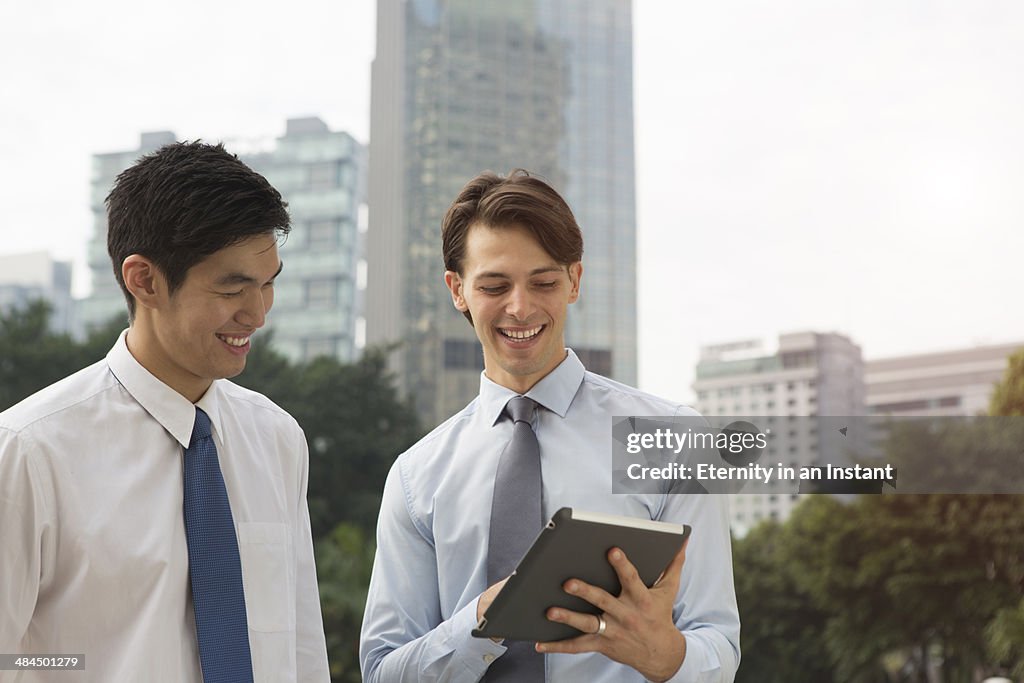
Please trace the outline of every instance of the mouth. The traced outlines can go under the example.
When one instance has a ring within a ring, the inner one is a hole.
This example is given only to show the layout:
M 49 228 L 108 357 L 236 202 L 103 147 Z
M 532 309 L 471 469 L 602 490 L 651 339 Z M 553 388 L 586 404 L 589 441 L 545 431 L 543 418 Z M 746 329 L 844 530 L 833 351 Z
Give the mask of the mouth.
M 500 335 L 513 344 L 525 344 L 534 340 L 541 334 L 547 325 L 539 325 L 531 328 L 518 328 L 498 327 L 497 330 Z
M 216 334 L 214 335 L 225 344 L 232 353 L 243 354 L 249 351 L 251 335 L 238 335 Z

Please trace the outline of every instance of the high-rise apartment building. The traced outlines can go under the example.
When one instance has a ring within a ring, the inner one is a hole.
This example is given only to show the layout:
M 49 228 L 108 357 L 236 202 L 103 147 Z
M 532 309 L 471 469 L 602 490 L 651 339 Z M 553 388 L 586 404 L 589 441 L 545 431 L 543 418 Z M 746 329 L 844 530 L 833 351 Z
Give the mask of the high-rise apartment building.
M 698 410 L 705 415 L 792 418 L 824 416 L 860 416 L 865 414 L 864 370 L 860 347 L 845 336 L 833 333 L 800 332 L 780 335 L 777 352 L 768 355 L 759 341 L 746 341 L 703 347 L 696 370 L 695 390 Z M 779 493 L 734 494 L 731 503 L 732 528 L 740 535 L 763 519 L 784 520 L 799 500 L 797 494 L 783 492 Z M 774 454 L 789 466 L 812 465 L 815 426 L 811 420 L 794 420 L 791 426 L 779 426 L 780 439 L 773 441 L 776 448 L 787 448 L 788 452 Z M 796 428 L 808 432 L 797 434 Z
M 90 200 L 93 228 L 92 235 L 87 248 L 87 262 L 91 277 L 91 292 L 87 297 L 76 301 L 77 315 L 85 332 L 104 325 L 116 316 L 124 319 L 127 326 L 127 310 L 124 296 L 115 278 L 107 248 L 107 221 L 105 200 L 118 174 L 130 166 L 140 157 L 176 140 L 174 133 L 169 131 L 157 131 L 141 133 L 139 147 L 135 149 L 93 155 Z
M 520 166 L 550 181 L 572 206 L 585 236 L 585 270 L 580 301 L 569 308 L 565 339 L 590 369 L 631 384 L 636 382 L 636 303 L 631 0 L 378 0 L 377 53 L 372 74 L 367 307 L 367 343 L 401 343 L 392 360 L 400 382 L 428 423 L 437 423 L 463 407 L 478 391 L 482 357 L 474 332 L 453 306 L 444 284 L 439 229 L 444 212 L 466 181 L 486 169 L 503 173 Z
M 51 306 L 50 327 L 55 332 L 73 333 L 74 321 L 71 293 L 72 267 L 70 262 L 56 261 L 46 251 L 0 256 L 0 312 L 23 308 L 36 300 L 44 300 Z
M 274 311 L 267 324 L 274 330 L 274 346 L 294 360 L 305 360 L 324 355 L 347 361 L 356 360 L 356 334 L 360 297 L 357 273 L 363 249 L 363 233 L 360 229 L 360 206 L 365 203 L 365 148 L 347 133 L 331 131 L 318 117 L 288 120 L 285 136 L 278 138 L 272 151 L 243 157 L 244 161 L 267 178 L 288 202 L 293 230 L 279 250 L 286 269 L 275 287 Z
M 994 385 L 1002 380 L 1008 364 L 1008 357 L 1024 347 L 1023 341 L 1018 343 L 980 346 L 972 348 L 869 360 L 865 364 L 866 401 L 870 414 L 894 416 L 968 416 L 986 412 Z
M 360 207 L 365 204 L 365 148 L 347 133 L 332 131 L 318 118 L 288 119 L 285 135 L 278 138 L 268 150 L 238 154 L 242 160 L 267 178 L 280 192 L 289 205 L 293 230 L 279 249 L 286 269 L 275 287 L 274 310 L 267 323 L 274 331 L 274 346 L 293 360 L 304 360 L 324 354 L 346 361 L 353 360 L 357 351 L 356 336 L 361 298 L 358 277 L 363 241 Z M 81 304 L 85 327 L 100 325 L 115 315 L 127 315 L 123 296 L 114 278 L 106 246 L 106 214 L 104 201 L 117 175 L 139 157 L 175 140 L 174 132 L 143 133 L 138 149 L 93 157 L 92 204 L 94 216 L 94 235 L 89 247 L 89 263 L 92 274 L 93 294 Z

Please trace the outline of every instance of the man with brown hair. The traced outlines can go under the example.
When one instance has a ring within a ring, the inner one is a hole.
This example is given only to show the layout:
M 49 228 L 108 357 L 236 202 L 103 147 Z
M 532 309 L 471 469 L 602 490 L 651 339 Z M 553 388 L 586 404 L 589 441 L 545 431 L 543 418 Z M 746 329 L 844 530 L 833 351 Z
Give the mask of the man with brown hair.
M 570 208 L 549 185 L 519 170 L 504 178 L 486 172 L 468 183 L 449 209 L 442 225 L 445 277 L 455 307 L 470 320 L 484 350 L 480 395 L 397 459 L 385 485 L 378 530 L 378 546 L 364 620 L 360 656 L 366 681 L 586 681 L 593 683 L 632 681 L 732 681 L 739 661 L 739 625 L 732 579 L 730 542 L 725 504 L 715 496 L 656 494 L 612 495 L 609 451 L 612 415 L 697 415 L 694 411 L 586 371 L 563 338 L 567 309 L 581 294 L 583 239 Z M 694 528 L 692 542 L 677 555 L 660 581 L 648 589 L 622 552 L 612 548 L 608 557 L 624 588 L 619 598 L 577 580 L 567 581 L 565 589 L 602 609 L 601 616 L 551 609 L 547 618 L 576 627 L 583 635 L 555 643 L 505 643 L 471 637 L 471 632 L 536 534 L 555 511 L 565 507 L 687 524 Z

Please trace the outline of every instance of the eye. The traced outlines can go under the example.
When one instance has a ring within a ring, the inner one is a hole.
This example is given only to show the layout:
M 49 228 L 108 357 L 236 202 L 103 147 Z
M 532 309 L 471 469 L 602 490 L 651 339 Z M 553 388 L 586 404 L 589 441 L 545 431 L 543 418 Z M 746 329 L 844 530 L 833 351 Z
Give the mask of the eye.
M 221 292 L 220 295 L 224 297 L 229 298 L 236 297 L 242 294 L 244 290 L 241 290 L 233 292 Z
M 492 295 L 496 295 L 501 293 L 505 290 L 505 286 L 501 286 L 479 287 L 478 289 L 485 294 Z
M 549 281 L 545 282 L 541 282 L 535 283 L 535 286 L 545 289 L 551 289 L 557 286 L 557 281 Z

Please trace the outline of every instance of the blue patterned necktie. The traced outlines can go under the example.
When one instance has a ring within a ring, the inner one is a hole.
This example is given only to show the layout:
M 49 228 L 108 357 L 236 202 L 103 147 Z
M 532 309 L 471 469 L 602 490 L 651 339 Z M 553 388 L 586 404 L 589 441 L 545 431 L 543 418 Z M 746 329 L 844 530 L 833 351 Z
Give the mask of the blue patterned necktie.
M 499 458 L 495 479 L 490 524 L 487 563 L 487 580 L 489 586 L 510 575 L 542 529 L 544 523 L 542 505 L 542 480 L 539 443 L 531 422 L 537 406 L 532 399 L 519 395 L 509 400 L 504 411 L 513 421 L 513 436 Z M 508 650 L 487 669 L 484 679 L 487 683 L 509 682 L 519 683 L 545 681 L 545 656 L 535 652 L 533 642 L 509 641 L 504 643 Z
M 185 451 L 184 466 L 184 517 L 189 557 L 189 569 L 200 659 L 204 683 L 252 683 L 253 675 L 239 552 L 233 519 L 215 445 L 212 438 L 210 420 L 204 411 L 196 407 L 196 419 L 189 446 Z

